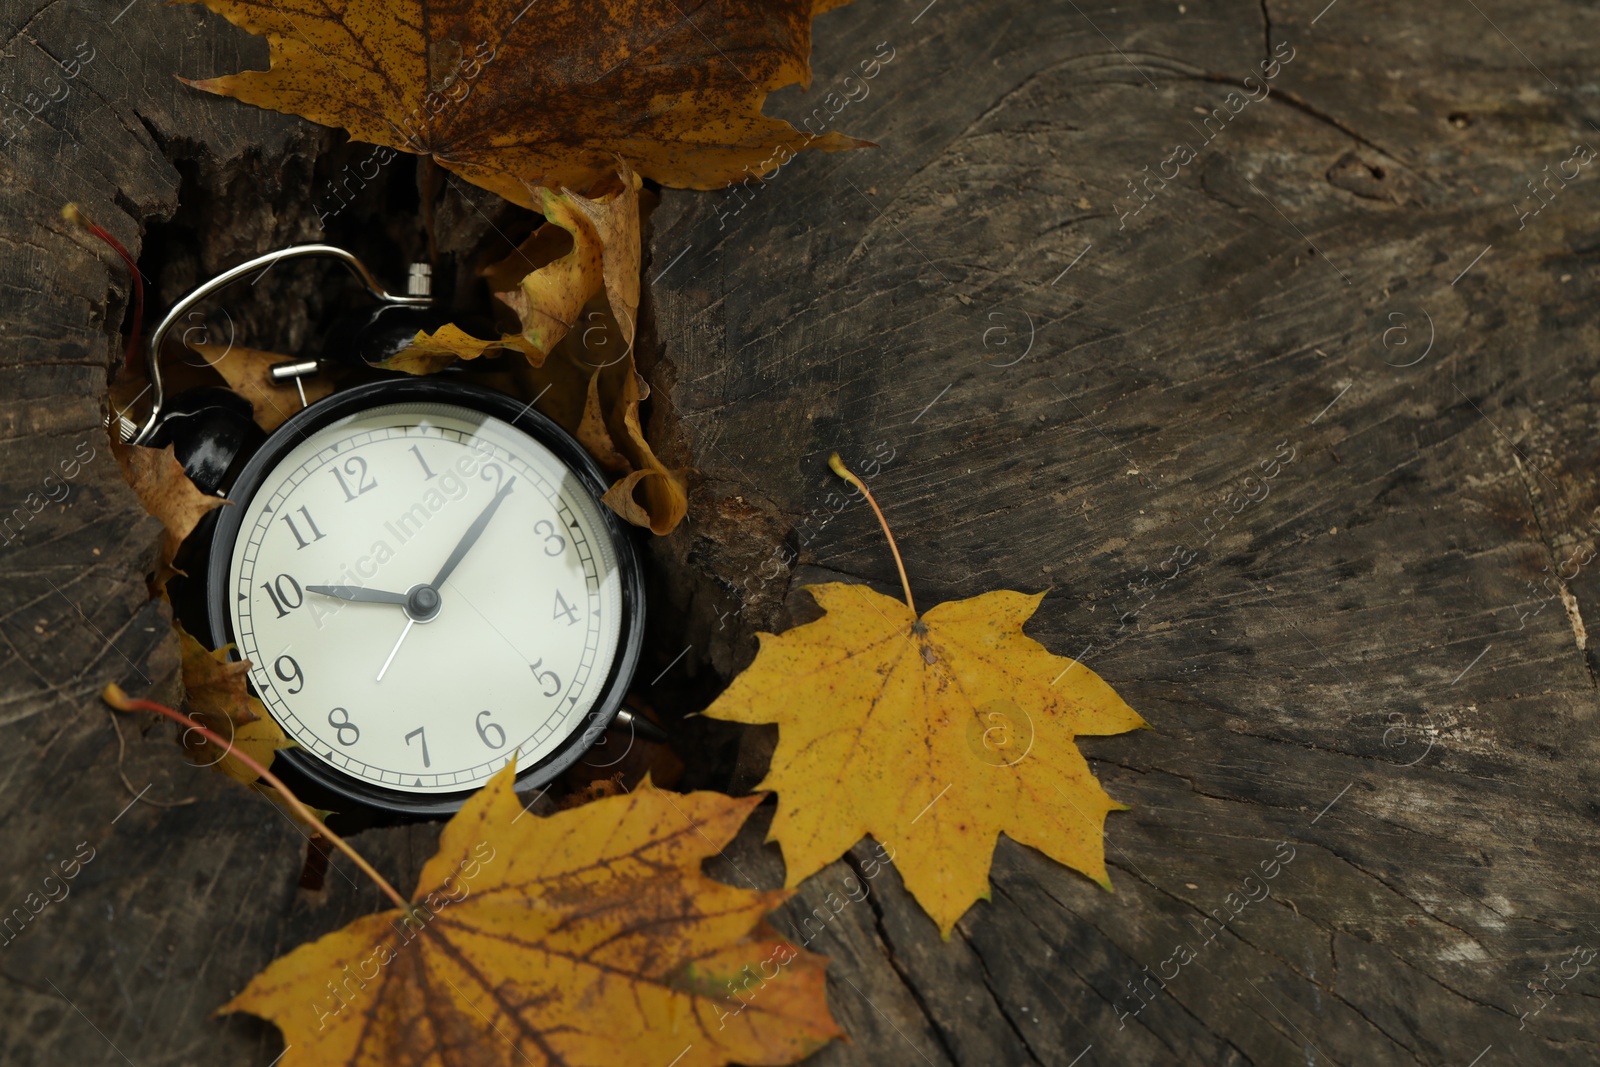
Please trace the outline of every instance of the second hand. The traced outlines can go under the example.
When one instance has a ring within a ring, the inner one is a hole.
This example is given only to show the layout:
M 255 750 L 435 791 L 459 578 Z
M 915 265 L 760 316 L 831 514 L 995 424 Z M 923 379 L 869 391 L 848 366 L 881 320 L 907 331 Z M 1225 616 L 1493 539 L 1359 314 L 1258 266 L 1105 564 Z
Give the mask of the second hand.
M 405 638 L 414 624 L 416 620 L 408 618 L 407 623 L 395 645 L 377 675 L 375 681 L 380 682 L 399 650 Z

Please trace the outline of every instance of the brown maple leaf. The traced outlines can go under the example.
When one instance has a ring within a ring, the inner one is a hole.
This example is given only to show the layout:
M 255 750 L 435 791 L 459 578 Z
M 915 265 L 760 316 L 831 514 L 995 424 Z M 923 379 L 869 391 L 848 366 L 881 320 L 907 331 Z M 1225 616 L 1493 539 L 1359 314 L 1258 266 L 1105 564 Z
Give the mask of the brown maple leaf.
M 230 502 L 222 498 L 201 492 L 187 476 L 171 445 L 161 449 L 122 444 L 113 437 L 112 449 L 125 479 L 135 492 L 146 511 L 161 521 L 165 531 L 151 584 L 153 594 L 162 591 L 167 581 L 178 572 L 171 566 L 179 548 L 205 513 Z
M 256 781 L 258 774 L 236 757 L 235 750 L 242 750 L 263 766 L 272 763 L 275 750 L 293 744 L 257 697 L 250 694 L 247 683 L 250 662 L 231 658 L 232 645 L 214 651 L 206 649 L 177 622 L 173 624 L 182 652 L 182 672 L 187 710 L 194 719 L 225 739 L 228 744 L 219 747 L 203 739 L 198 733 L 187 732 L 179 739 L 194 759 L 205 766 L 216 766 L 233 779 L 249 786 Z
M 834 131 L 815 137 L 760 112 L 769 91 L 810 81 L 811 20 L 838 0 L 735 0 L 714 4 L 682 0 L 650 5 L 616 0 L 357 0 L 322 6 L 264 4 L 240 0 L 202 0 L 209 8 L 269 41 L 271 68 L 191 82 L 200 88 L 347 130 L 354 139 L 431 157 L 448 170 L 523 206 L 535 206 L 524 182 L 583 191 L 613 171 L 618 155 L 647 177 L 675 187 L 710 188 L 769 173 L 800 148 L 839 150 L 870 144 Z
M 669 794 L 644 781 L 639 789 L 543 818 L 525 813 L 513 789 L 510 766 L 464 804 L 442 833 L 438 852 L 422 870 L 411 908 L 369 916 L 275 961 L 221 1011 L 247 1011 L 276 1021 L 288 1042 L 281 1067 L 508 1067 L 672 1063 L 679 1067 L 793 1063 L 840 1034 L 826 1007 L 823 959 L 790 945 L 767 928 L 763 917 L 789 895 L 783 891 L 759 892 L 721 884 L 700 873 L 701 862 L 728 845 L 760 797 L 738 800 L 711 793 Z

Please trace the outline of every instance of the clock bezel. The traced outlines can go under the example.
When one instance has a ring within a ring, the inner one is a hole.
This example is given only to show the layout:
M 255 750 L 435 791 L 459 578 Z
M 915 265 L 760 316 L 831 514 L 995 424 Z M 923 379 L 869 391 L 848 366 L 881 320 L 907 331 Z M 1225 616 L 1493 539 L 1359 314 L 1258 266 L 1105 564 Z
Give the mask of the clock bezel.
M 211 539 L 206 587 L 210 633 L 214 648 L 236 643 L 228 601 L 233 553 L 249 504 L 281 460 L 313 433 L 354 414 L 399 403 L 449 404 L 496 418 L 550 449 L 592 497 L 615 547 L 621 582 L 622 619 L 616 654 L 598 696 L 578 727 L 557 748 L 517 775 L 513 788 L 520 793 L 542 788 L 579 760 L 594 745 L 621 709 L 640 656 L 645 618 L 643 570 L 632 529 L 600 500 L 609 486 L 599 466 L 574 438 L 549 418 L 510 397 L 476 385 L 425 378 L 405 378 L 366 383 L 336 393 L 305 408 L 284 422 L 248 461 L 226 494 L 233 506 L 221 509 Z M 390 789 L 348 774 L 295 746 L 278 750 L 275 759 L 292 768 L 295 776 L 362 808 L 396 815 L 439 816 L 453 814 L 478 788 L 446 793 L 415 793 Z

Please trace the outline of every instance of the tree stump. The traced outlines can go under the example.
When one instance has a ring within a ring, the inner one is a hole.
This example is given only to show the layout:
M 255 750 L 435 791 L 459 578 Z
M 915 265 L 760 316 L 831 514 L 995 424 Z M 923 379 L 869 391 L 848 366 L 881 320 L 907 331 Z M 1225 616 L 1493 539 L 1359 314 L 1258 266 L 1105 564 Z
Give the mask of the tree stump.
M 923 606 L 999 588 L 1049 592 L 1028 633 L 1110 681 L 1153 729 L 1080 745 L 1112 797 L 1131 807 L 1106 821 L 1113 893 L 1007 839 L 995 850 L 992 889 L 944 942 L 867 842 L 804 885 L 774 923 L 829 958 L 830 1005 L 850 1037 L 814 1063 L 1583 1065 L 1595 1060 L 1600 934 L 1593 917 L 1597 665 L 1584 624 L 1599 598 L 1597 455 L 1595 88 L 1587 57 L 1600 17 L 1578 4 L 1411 6 L 1383 2 L 1089 5 L 860 1 L 817 20 L 811 90 L 775 94 L 767 109 L 816 134 L 839 128 L 881 148 L 796 158 L 766 180 L 719 193 L 664 192 L 650 222 L 643 355 L 654 390 L 649 416 L 669 458 L 697 469 L 688 523 L 652 546 L 653 628 L 639 684 L 661 706 L 689 712 L 754 655 L 754 634 L 809 618 L 804 583 L 848 575 L 893 594 L 899 584 L 873 515 L 845 499 L 826 456 L 869 468 Z M 382 905 L 338 862 L 323 894 L 296 889 L 305 840 L 267 804 L 179 760 L 169 729 L 114 728 L 96 695 L 106 683 L 171 692 L 177 663 L 164 605 L 148 601 L 143 580 L 158 532 L 120 479 L 100 425 L 129 295 L 119 263 L 59 218 L 72 200 L 141 256 L 157 310 L 207 274 L 279 245 L 319 238 L 398 258 L 422 246 L 416 175 L 405 158 L 331 218 L 324 185 L 368 149 L 301 121 L 195 92 L 175 80 L 265 65 L 265 46 L 196 7 L 80 2 L 4 14 L 6 107 L 68 91 L 4 130 L 4 457 L 0 540 L 6 853 L 0 916 L 89 848 L 68 893 L 0 940 L 0 1061 L 269 1065 L 283 1045 L 268 1024 L 209 1014 L 275 956 Z M 336 295 L 329 274 L 276 270 L 227 303 L 231 321 L 259 347 L 302 348 Z M 761 779 L 772 734 L 694 719 L 679 725 L 689 784 L 748 791 Z M 358 843 L 404 889 L 433 848 L 437 826 L 364 832 Z M 455 183 L 440 202 L 437 232 L 458 253 L 500 222 L 493 199 Z M 781 854 L 762 841 L 769 804 L 735 844 L 718 876 L 781 885 Z

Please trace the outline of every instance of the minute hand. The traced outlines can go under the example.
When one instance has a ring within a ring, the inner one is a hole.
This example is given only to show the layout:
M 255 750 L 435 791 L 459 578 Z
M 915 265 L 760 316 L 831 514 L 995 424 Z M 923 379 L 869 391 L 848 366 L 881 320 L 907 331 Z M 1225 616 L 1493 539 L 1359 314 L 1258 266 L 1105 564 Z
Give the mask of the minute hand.
M 514 485 L 516 479 L 514 475 L 500 489 L 465 533 L 430 584 L 437 591 L 479 538 L 489 523 L 497 509 Z

